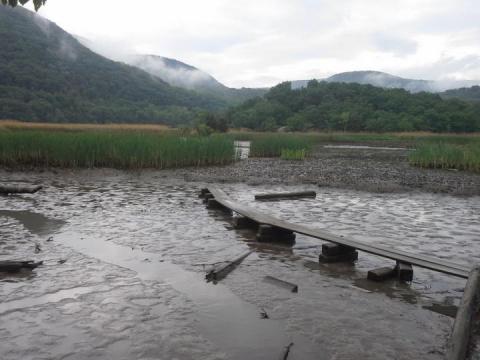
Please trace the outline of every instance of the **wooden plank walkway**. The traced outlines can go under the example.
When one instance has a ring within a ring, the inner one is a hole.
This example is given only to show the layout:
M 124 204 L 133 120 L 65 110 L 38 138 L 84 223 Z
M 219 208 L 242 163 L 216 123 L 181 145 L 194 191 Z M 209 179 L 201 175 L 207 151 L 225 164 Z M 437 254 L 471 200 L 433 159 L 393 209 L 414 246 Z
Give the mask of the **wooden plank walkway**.
M 370 244 L 338 236 L 322 230 L 299 224 L 295 224 L 258 211 L 251 207 L 241 203 L 233 201 L 223 190 L 216 186 L 209 186 L 208 189 L 218 203 L 247 218 L 251 219 L 260 224 L 264 224 L 269 225 L 326 241 L 351 247 L 361 251 L 420 267 L 447 274 L 467 279 L 471 269 L 466 266 L 457 264 L 433 257 L 415 254 L 376 244 Z

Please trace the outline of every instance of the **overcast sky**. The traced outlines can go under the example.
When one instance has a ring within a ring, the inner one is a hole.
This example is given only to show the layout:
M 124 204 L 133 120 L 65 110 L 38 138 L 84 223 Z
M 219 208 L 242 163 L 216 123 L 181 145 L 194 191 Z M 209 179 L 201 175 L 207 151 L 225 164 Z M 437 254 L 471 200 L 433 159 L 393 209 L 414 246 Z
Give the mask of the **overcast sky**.
M 173 1 L 145 0 L 132 1 L 122 0 L 47 0 L 46 6 L 38 12 L 69 32 L 102 44 L 111 51 L 155 54 L 174 58 L 188 63 L 208 72 L 226 85 L 236 87 L 270 86 L 286 80 L 321 78 L 340 72 L 358 70 L 379 70 L 406 77 L 428 79 L 480 79 L 480 5 L 478 0 L 237 0 L 177 0 Z

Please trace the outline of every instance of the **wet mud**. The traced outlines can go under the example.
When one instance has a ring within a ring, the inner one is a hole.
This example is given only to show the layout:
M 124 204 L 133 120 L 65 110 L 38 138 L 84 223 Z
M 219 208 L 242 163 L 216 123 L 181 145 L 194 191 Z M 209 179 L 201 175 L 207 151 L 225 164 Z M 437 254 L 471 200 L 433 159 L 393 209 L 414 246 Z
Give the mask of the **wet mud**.
M 46 186 L 40 193 L 0 197 L 0 259 L 29 259 L 44 261 L 44 265 L 27 274 L 18 275 L 0 274 L 0 351 L 3 359 L 243 359 L 277 359 L 288 344 L 293 342 L 288 359 L 441 359 L 466 281 L 416 268 L 413 283 L 405 284 L 392 280 L 382 283 L 366 281 L 366 272 L 372 268 L 391 265 L 391 261 L 362 253 L 356 265 L 318 264 L 321 241 L 298 235 L 294 246 L 255 243 L 252 230 L 234 230 L 229 215 L 206 209 L 197 192 L 205 183 L 165 177 L 169 172 L 157 171 L 130 173 L 105 170 L 61 173 L 0 173 L 0 182 L 33 181 Z M 233 198 L 292 221 L 327 229 L 334 233 L 414 252 L 447 258 L 452 261 L 472 265 L 480 261 L 480 198 L 416 192 L 377 193 L 304 185 L 250 185 L 246 183 L 229 183 L 221 185 Z M 256 250 L 219 284 L 207 283 L 203 277 L 208 266 L 233 258 L 249 249 Z M 317 198 L 274 202 L 255 202 L 253 194 L 274 191 L 298 191 L 317 190 Z M 262 280 L 271 275 L 298 285 L 298 293 L 292 293 Z M 36 243 L 42 250 L 35 253 Z M 261 318 L 264 310 L 269 319 Z

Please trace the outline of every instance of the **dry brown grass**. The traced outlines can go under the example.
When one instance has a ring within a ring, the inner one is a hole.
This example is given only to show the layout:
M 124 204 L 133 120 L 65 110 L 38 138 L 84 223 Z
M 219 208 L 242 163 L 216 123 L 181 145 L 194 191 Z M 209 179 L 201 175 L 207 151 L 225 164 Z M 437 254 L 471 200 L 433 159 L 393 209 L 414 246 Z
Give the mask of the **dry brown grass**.
M 0 120 L 0 131 L 5 130 L 36 130 L 59 131 L 127 131 L 150 132 L 163 132 L 174 131 L 173 129 L 165 125 L 155 124 L 65 124 L 47 123 L 25 122 L 14 120 Z

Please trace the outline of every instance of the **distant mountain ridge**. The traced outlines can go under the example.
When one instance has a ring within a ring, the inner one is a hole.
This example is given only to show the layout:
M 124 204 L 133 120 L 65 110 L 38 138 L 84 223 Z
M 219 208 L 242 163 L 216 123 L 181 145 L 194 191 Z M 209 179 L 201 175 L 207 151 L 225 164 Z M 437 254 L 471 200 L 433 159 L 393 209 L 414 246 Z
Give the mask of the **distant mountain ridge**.
M 382 72 L 376 71 L 353 71 L 351 72 L 347 72 L 339 73 L 324 79 L 317 79 L 321 81 L 347 83 L 353 83 L 364 84 L 385 88 L 401 88 L 414 93 L 425 91 L 434 93 L 438 92 L 442 92 L 447 90 L 473 86 L 480 84 L 480 80 L 463 80 L 441 81 L 408 79 Z M 292 88 L 294 89 L 304 87 L 307 85 L 309 80 L 297 80 L 292 82 Z

